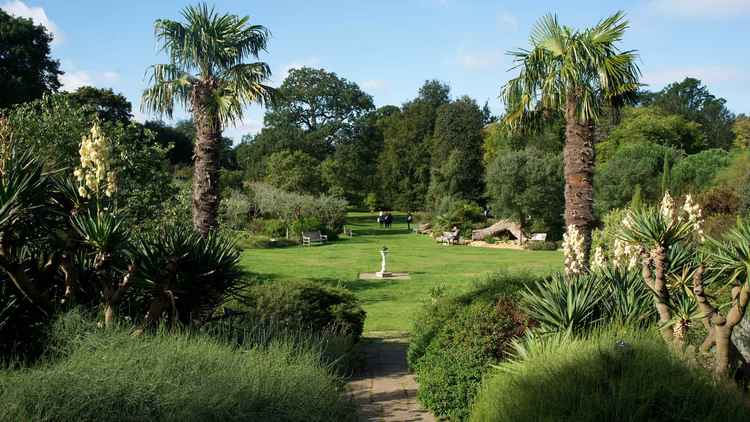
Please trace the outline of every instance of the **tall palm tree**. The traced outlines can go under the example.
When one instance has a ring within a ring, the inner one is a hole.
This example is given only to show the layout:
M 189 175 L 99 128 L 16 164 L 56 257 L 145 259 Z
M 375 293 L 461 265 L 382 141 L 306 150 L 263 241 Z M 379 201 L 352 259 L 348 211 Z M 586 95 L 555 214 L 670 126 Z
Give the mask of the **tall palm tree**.
M 219 154 L 221 149 L 222 127 L 242 118 L 244 106 L 253 103 L 262 104 L 270 100 L 272 89 L 263 83 L 272 75 L 269 66 L 262 62 L 244 63 L 247 58 L 258 59 L 258 54 L 266 49 L 269 32 L 264 26 L 248 24 L 249 18 L 230 14 L 220 15 L 205 4 L 186 7 L 182 12 L 185 23 L 162 19 L 155 21 L 155 33 L 157 40 L 169 58 L 169 63 L 150 66 L 150 87 L 145 90 L 142 97 L 143 109 L 171 116 L 176 102 L 192 112 L 197 134 L 194 149 L 194 165 L 192 207 L 194 228 L 204 236 L 217 226 L 217 218 L 219 203 Z
M 575 225 L 585 238 L 584 261 L 588 266 L 593 219 L 593 177 L 595 161 L 594 146 L 594 125 L 608 106 L 616 107 L 633 98 L 638 89 L 639 69 L 635 62 L 637 58 L 635 51 L 620 51 L 616 46 L 629 26 L 623 12 L 617 12 L 591 28 L 579 31 L 559 24 L 556 16 L 550 15 L 544 17 L 535 25 L 530 37 L 531 48 L 510 52 L 520 73 L 503 87 L 501 97 L 506 107 L 505 123 L 517 130 L 527 128 L 551 113 L 558 112 L 564 116 L 566 123 L 566 139 L 564 148 L 565 186 L 565 226 Z

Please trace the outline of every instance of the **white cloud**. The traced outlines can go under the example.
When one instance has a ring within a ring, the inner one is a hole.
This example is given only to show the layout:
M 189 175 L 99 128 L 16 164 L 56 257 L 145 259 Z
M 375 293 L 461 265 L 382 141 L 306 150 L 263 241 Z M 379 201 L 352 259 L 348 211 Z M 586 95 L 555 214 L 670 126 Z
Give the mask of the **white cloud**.
M 494 69 L 496 68 L 504 62 L 504 53 L 498 50 L 494 51 L 468 52 L 462 50 L 458 52 L 457 61 L 464 69 L 471 71 L 476 71 Z
M 649 4 L 651 8 L 662 14 L 684 17 L 711 18 L 718 18 L 735 17 L 750 14 L 750 1 L 746 0 L 650 0 Z
M 59 77 L 60 81 L 62 85 L 62 89 L 66 91 L 73 91 L 80 87 L 88 85 L 93 85 L 91 76 L 88 72 L 79 70 L 69 70 Z
M 365 81 L 364 81 L 360 84 L 362 89 L 366 91 L 371 90 L 380 90 L 386 88 L 387 84 L 385 81 L 381 80 L 367 80 Z
M 733 66 L 708 66 L 706 67 L 687 67 L 676 69 L 662 69 L 643 73 L 642 82 L 651 85 L 652 88 L 657 88 L 673 82 L 677 82 L 681 81 L 687 77 L 691 77 L 699 79 L 706 85 L 719 85 L 723 83 L 740 81 L 748 79 L 747 75 L 739 69 Z
M 35 24 L 44 26 L 54 37 L 52 43 L 57 44 L 63 41 L 62 33 L 54 22 L 50 20 L 45 11 L 42 7 L 31 7 L 19 0 L 10 0 L 3 4 L 0 8 L 9 14 L 19 17 L 30 18 Z
M 519 26 L 519 22 L 517 18 L 513 15 L 507 12 L 502 12 L 498 14 L 497 21 L 498 25 L 501 30 L 508 31 L 516 31 Z
M 120 77 L 119 73 L 112 71 L 92 72 L 80 69 L 69 62 L 63 62 L 63 70 L 65 73 L 59 77 L 63 90 L 68 91 L 73 91 L 82 86 L 97 86 L 106 88 L 110 88 L 115 84 L 120 81 Z
M 115 83 L 120 81 L 120 77 L 119 73 L 112 71 L 105 71 L 101 73 L 101 80 L 109 83 Z
M 225 128 L 223 132 L 224 136 L 228 137 L 234 140 L 236 144 L 240 142 L 242 137 L 247 134 L 257 134 L 263 127 L 263 122 L 257 118 L 245 114 L 245 117 L 234 125 L 231 125 Z
M 293 69 L 297 69 L 303 67 L 317 67 L 320 63 L 320 59 L 316 57 L 311 57 L 303 59 L 297 60 L 281 67 L 280 71 L 274 73 L 272 80 L 273 84 L 279 85 L 286 79 L 289 73 Z

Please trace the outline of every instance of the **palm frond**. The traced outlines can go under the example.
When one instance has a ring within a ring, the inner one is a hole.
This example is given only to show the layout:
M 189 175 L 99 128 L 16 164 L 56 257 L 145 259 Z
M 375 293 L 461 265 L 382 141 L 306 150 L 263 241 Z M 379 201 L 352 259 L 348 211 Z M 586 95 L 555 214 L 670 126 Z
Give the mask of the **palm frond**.
M 218 14 L 214 8 L 204 3 L 182 9 L 183 22 L 158 19 L 155 23 L 155 36 L 161 48 L 169 58 L 169 63 L 152 66 L 149 70 L 149 86 L 144 92 L 142 98 L 142 110 L 172 116 L 176 104 L 185 108 L 193 107 L 194 95 L 198 86 L 209 89 L 208 97 L 202 97 L 211 104 L 203 104 L 224 126 L 241 118 L 243 107 L 252 103 L 264 104 L 270 100 L 273 90 L 263 83 L 272 75 L 269 66 L 261 62 L 245 63 L 248 59 L 255 58 L 266 49 L 270 32 L 263 26 L 250 24 L 250 18 L 229 14 Z

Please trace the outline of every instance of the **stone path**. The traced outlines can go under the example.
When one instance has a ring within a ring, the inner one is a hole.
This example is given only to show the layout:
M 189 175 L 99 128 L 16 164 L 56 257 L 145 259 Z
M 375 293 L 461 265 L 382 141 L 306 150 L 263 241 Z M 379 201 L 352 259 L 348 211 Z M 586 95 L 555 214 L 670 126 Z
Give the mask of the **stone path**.
M 408 342 L 405 338 L 372 339 L 363 346 L 367 361 L 365 369 L 351 380 L 348 386 L 349 395 L 358 403 L 360 411 L 360 421 L 432 421 L 436 420 L 429 411 L 424 410 L 417 401 L 416 395 L 418 386 L 413 375 L 409 373 L 406 358 Z

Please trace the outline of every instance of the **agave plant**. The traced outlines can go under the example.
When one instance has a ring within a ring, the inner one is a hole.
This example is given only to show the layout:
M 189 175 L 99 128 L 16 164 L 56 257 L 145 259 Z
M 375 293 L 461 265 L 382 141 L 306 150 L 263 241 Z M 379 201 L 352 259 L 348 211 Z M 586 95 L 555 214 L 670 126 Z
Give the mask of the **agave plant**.
M 521 292 L 522 308 L 531 318 L 539 323 L 542 330 L 549 332 L 573 332 L 598 321 L 602 316 L 600 307 L 604 293 L 600 280 L 591 274 L 565 277 L 561 274 L 555 274 L 550 278 L 540 283 L 534 288 L 527 287 L 525 291 Z
M 217 306 L 221 305 L 226 299 L 238 293 L 240 286 L 239 252 L 234 243 L 220 234 L 212 233 L 204 237 L 187 227 L 181 226 L 172 226 L 141 237 L 138 242 L 137 259 L 139 264 L 137 282 L 146 291 L 149 309 L 144 324 L 154 324 L 166 311 L 172 320 L 185 324 L 200 324 L 209 318 Z

